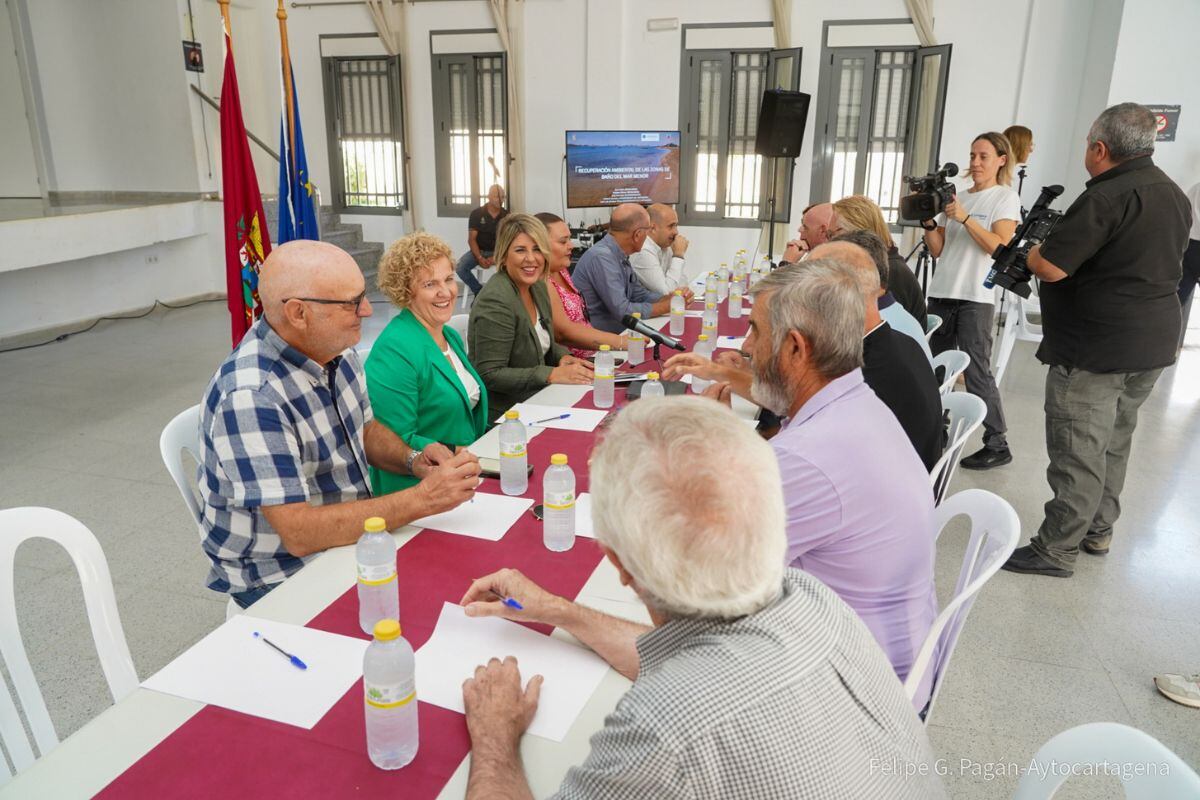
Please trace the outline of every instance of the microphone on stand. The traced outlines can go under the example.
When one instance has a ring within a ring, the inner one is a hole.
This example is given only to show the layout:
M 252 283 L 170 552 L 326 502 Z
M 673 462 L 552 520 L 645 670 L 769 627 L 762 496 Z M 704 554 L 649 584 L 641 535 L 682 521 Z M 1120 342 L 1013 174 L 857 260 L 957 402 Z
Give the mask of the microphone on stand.
M 682 352 L 687 349 L 680 341 L 662 333 L 632 315 L 625 315 L 621 321 L 626 328 L 637 331 L 656 343 Z

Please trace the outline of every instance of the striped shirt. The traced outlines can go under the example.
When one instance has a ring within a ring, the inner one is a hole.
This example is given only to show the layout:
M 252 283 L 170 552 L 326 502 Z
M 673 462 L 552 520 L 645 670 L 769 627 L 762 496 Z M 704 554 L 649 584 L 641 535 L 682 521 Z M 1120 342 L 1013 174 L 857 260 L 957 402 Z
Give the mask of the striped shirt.
M 262 318 L 220 366 L 205 392 L 200 419 L 201 458 L 197 478 L 202 505 L 203 549 L 212 563 L 206 586 L 219 592 L 240 592 L 278 583 L 301 568 L 306 560 L 289 554 L 261 511 L 261 507 L 303 502 L 318 506 L 370 497 L 364 441 L 364 427 L 373 420 L 360 359 L 352 348 L 323 367 L 286 343 Z
M 736 619 L 675 619 L 638 639 L 639 677 L 591 741 L 591 752 L 583 765 L 571 769 L 555 797 L 564 800 L 594 798 L 638 800 L 672 798 L 803 798 L 944 798 L 926 734 L 888 662 L 857 615 L 818 580 L 796 569 L 786 570 L 781 596 L 761 611 Z

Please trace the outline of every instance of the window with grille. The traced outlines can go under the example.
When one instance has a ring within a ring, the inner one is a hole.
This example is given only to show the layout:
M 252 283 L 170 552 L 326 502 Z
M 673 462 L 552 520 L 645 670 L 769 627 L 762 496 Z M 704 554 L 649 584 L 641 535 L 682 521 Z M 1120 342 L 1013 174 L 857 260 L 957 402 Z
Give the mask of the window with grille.
M 324 57 L 323 61 L 331 178 L 333 185 L 335 211 L 358 213 L 399 213 L 407 204 L 405 185 L 405 159 L 399 58 L 395 57 Z
M 899 196 L 907 192 L 903 176 L 927 174 L 936 163 L 944 109 L 950 45 L 928 48 L 827 48 L 821 76 L 818 142 L 813 174 L 812 198 L 834 200 L 856 194 L 866 195 L 880 206 L 889 224 L 897 224 Z
M 799 49 L 777 51 L 758 49 L 754 50 L 687 50 L 684 54 L 680 110 L 683 154 L 680 217 L 684 222 L 756 226 L 769 193 L 771 161 L 754 153 L 758 116 L 763 91 L 769 88 L 797 89 L 800 58 Z M 790 190 L 778 195 L 777 217 L 790 199 Z M 776 181 L 790 187 L 790 159 L 785 174 L 776 174 Z
M 505 60 L 503 54 L 455 54 L 433 56 L 436 170 L 439 214 L 443 216 L 465 216 L 486 202 L 488 190 L 494 183 L 506 187 L 508 167 Z

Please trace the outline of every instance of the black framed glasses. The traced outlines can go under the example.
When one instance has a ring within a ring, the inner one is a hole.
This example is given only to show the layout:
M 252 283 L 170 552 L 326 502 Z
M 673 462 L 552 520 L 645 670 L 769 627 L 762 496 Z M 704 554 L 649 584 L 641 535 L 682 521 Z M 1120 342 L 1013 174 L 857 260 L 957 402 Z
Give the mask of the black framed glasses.
M 356 311 L 361 307 L 363 302 L 366 298 L 367 290 L 365 290 L 358 295 L 350 300 L 343 300 L 301 297 L 285 298 L 281 301 L 284 303 L 294 299 L 304 302 L 308 302 L 326 305 L 337 305 L 345 307 L 349 310 Z

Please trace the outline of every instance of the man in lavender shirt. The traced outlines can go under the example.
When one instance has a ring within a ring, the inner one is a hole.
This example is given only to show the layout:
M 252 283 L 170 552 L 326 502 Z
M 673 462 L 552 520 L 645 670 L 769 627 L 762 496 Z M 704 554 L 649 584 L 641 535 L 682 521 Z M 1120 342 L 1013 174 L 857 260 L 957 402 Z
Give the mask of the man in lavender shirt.
M 788 562 L 822 580 L 859 614 L 887 655 L 901 681 L 905 679 L 938 611 L 933 579 L 934 551 L 933 502 L 927 473 L 895 416 L 865 383 L 861 372 L 864 311 L 861 289 L 854 268 L 831 259 L 815 259 L 777 270 L 757 284 L 745 351 L 750 354 L 753 371 L 752 396 L 761 405 L 786 418 L 782 429 L 771 441 L 781 470 L 787 514 Z M 930 680 L 926 678 L 913 700 L 918 711 L 929 701 Z

